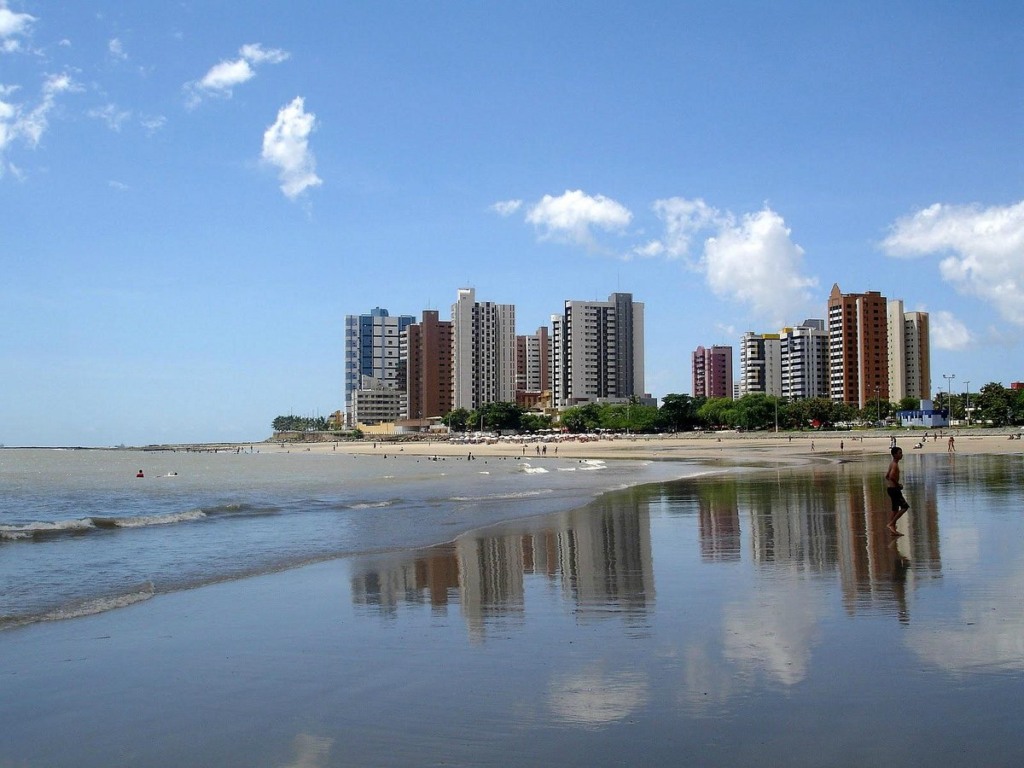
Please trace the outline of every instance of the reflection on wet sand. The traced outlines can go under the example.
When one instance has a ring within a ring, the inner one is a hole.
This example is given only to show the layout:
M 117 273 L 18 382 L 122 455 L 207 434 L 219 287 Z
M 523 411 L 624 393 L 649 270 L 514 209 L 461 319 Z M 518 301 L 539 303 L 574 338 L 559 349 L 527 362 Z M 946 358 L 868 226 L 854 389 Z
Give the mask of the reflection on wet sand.
M 580 619 L 612 615 L 642 620 L 655 596 L 649 524 L 645 491 L 635 489 L 607 496 L 584 508 L 543 519 L 548 525 L 536 531 L 508 533 L 492 532 L 463 536 L 452 544 L 435 547 L 412 560 L 383 564 L 376 562 L 357 569 L 351 585 L 355 604 L 377 607 L 382 613 L 393 613 L 400 603 L 428 604 L 441 612 L 456 598 L 472 637 L 482 638 L 489 623 L 521 617 L 525 609 L 525 581 L 528 576 L 540 577 L 557 586 Z
M 895 538 L 885 529 L 889 503 L 877 478 L 860 466 L 826 465 L 798 472 L 778 472 L 772 480 L 741 476 L 677 485 L 667 497 L 675 514 L 691 513 L 695 507 L 699 517 L 701 556 L 705 562 L 741 561 L 744 528 L 752 562 L 767 568 L 785 567 L 820 577 L 840 576 L 844 604 L 849 613 L 875 608 L 907 619 L 906 589 L 910 563 L 914 563 L 913 580 L 937 577 L 941 568 L 935 476 L 926 476 L 913 490 L 913 507 L 901 522 L 907 536 Z
M 352 585 L 353 602 L 393 615 L 400 604 L 426 604 L 443 613 L 452 601 L 457 602 L 472 637 L 483 638 L 490 622 L 520 621 L 525 613 L 526 579 L 537 576 L 557 586 L 578 619 L 609 615 L 642 618 L 654 605 L 655 589 L 651 547 L 650 515 L 653 510 L 672 516 L 698 515 L 700 559 L 707 564 L 739 562 L 746 557 L 765 570 L 786 570 L 816 578 L 839 578 L 844 609 L 850 614 L 876 610 L 909 622 L 908 590 L 923 580 L 941 576 L 936 477 L 925 474 L 910 491 L 913 507 L 900 523 L 907 535 L 894 539 L 885 527 L 888 502 L 877 477 L 862 466 L 839 464 L 800 470 L 682 481 L 610 494 L 582 509 L 543 519 L 543 527 L 528 522 L 463 536 L 453 543 L 428 549 L 413 558 L 375 559 L 356 567 Z

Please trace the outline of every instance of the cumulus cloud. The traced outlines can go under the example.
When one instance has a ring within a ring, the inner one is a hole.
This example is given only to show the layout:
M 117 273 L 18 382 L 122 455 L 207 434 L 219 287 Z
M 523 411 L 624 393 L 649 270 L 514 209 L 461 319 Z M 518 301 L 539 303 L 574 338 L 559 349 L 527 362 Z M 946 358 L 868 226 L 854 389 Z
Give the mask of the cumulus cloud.
M 940 258 L 939 267 L 940 275 L 961 293 L 974 296 L 991 304 L 1006 321 L 1024 326 L 1024 200 L 1012 205 L 986 207 L 936 204 L 895 221 L 881 247 L 889 256 L 900 257 L 936 256 Z
M 282 192 L 290 199 L 295 199 L 307 189 L 322 184 L 322 180 L 315 174 L 315 159 L 308 145 L 308 137 L 315 127 L 316 119 L 315 114 L 304 111 L 304 98 L 296 97 L 293 101 L 279 110 L 276 120 L 265 132 L 263 137 L 262 160 L 278 169 Z
M 0 0 L 0 52 L 7 53 L 13 53 L 21 50 L 21 39 L 27 35 L 33 22 L 37 19 L 26 13 L 17 13 L 10 10 L 5 0 Z
M 781 326 L 797 317 L 807 317 L 816 305 L 812 292 L 819 284 L 816 278 L 805 274 L 804 250 L 794 242 L 782 216 L 768 208 L 740 216 L 716 208 L 699 198 L 673 197 L 654 201 L 651 209 L 662 225 L 661 235 L 620 252 L 625 259 L 658 258 L 681 261 L 689 268 L 704 275 L 707 285 L 720 297 L 748 305 L 759 320 Z M 559 196 L 546 195 L 537 203 L 528 207 L 524 220 L 536 227 L 541 238 L 561 241 L 597 250 L 595 230 L 622 233 L 633 221 L 633 213 L 617 201 L 601 195 L 591 196 L 580 190 L 568 191 Z M 502 215 L 510 215 L 519 209 L 522 201 L 510 200 L 493 204 L 490 209 Z
M 632 221 L 632 214 L 627 208 L 616 201 L 602 195 L 590 196 L 581 190 L 567 191 L 558 197 L 546 195 L 527 212 L 526 221 L 536 227 L 542 238 L 566 241 L 590 248 L 597 247 L 592 230 L 596 228 L 611 232 L 623 230 Z
M 974 336 L 964 324 L 950 312 L 946 311 L 929 312 L 929 333 L 932 346 L 939 349 L 956 350 L 961 350 L 970 346 L 974 340 Z
M 708 205 L 701 199 L 690 200 L 677 197 L 654 201 L 653 210 L 664 225 L 664 237 L 634 248 L 632 255 L 644 257 L 663 257 L 672 259 L 689 258 L 693 238 L 701 232 L 726 223 L 729 219 L 716 209 Z
M 817 279 L 802 275 L 804 250 L 790 238 L 791 232 L 780 215 L 767 208 L 754 214 L 746 214 L 738 221 L 720 225 L 717 234 L 705 241 L 702 264 L 708 285 L 717 295 L 749 305 L 755 314 L 776 326 L 784 325 L 794 313 L 807 308 L 811 302 L 810 289 L 817 287 Z
M 804 274 L 804 250 L 794 242 L 782 216 L 767 207 L 758 212 L 737 216 L 709 205 L 702 199 L 673 197 L 655 201 L 652 209 L 663 225 L 662 236 L 634 248 L 625 257 L 656 257 L 682 261 L 690 268 L 703 274 L 707 284 L 719 297 L 745 304 L 763 321 L 780 326 L 809 311 L 812 303 L 811 290 L 818 285 L 817 280 Z
M 0 176 L 6 170 L 13 171 L 17 170 L 4 157 L 11 146 L 17 142 L 32 149 L 36 148 L 49 125 L 49 115 L 56 105 L 57 97 L 64 92 L 76 90 L 79 88 L 67 74 L 48 75 L 43 84 L 39 102 L 33 106 L 23 103 L 17 103 L 10 99 L 20 89 L 12 86 L 0 86 Z
M 211 96 L 230 98 L 235 87 L 248 81 L 256 75 L 255 66 L 266 63 L 276 64 L 284 61 L 291 55 L 282 49 L 265 49 L 259 44 L 246 44 L 239 49 L 239 58 L 221 61 L 215 65 L 199 80 L 186 84 L 187 104 L 190 108 L 197 106 L 204 97 Z
M 510 216 L 516 212 L 521 208 L 523 201 L 518 199 L 511 200 L 501 201 L 495 203 L 490 206 L 490 210 L 495 212 L 504 217 Z

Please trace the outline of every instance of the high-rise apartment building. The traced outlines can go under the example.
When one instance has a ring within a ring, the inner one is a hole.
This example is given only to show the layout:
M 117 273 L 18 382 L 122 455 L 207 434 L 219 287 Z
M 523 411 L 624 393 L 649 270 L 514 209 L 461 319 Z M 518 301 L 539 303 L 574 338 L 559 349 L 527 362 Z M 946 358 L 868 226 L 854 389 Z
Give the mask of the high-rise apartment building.
M 631 293 L 613 293 L 606 302 L 566 300 L 562 315 L 553 315 L 550 348 L 551 384 L 553 403 L 557 408 L 604 399 L 624 399 L 644 395 L 644 304 L 633 301 Z
M 929 322 L 928 314 L 923 312 L 904 312 L 903 300 L 889 300 L 887 307 L 887 325 L 889 362 L 889 400 L 897 402 L 906 397 L 929 400 L 931 396 Z
M 444 416 L 453 410 L 452 339 L 452 322 L 439 320 L 439 313 L 435 310 L 423 310 L 421 322 L 408 325 L 402 342 L 403 384 L 407 394 L 405 418 L 416 420 Z
M 350 427 L 355 425 L 354 393 L 361 389 L 377 391 L 384 390 L 400 391 L 399 376 L 400 344 L 402 332 L 416 319 L 411 315 L 390 316 L 387 309 L 376 307 L 367 314 L 346 316 L 345 349 L 345 389 L 346 419 Z M 375 416 L 383 411 L 374 409 Z M 398 418 L 401 414 L 396 412 L 393 418 Z
M 830 371 L 830 396 L 833 401 L 849 403 L 862 408 L 874 398 L 889 398 L 888 326 L 886 300 L 878 291 L 859 294 L 843 294 L 836 283 L 831 292 L 828 302 L 829 361 Z
M 514 402 L 516 381 L 515 306 L 488 302 L 476 302 L 474 288 L 459 289 L 457 301 L 451 306 L 453 338 L 453 407 L 473 410 L 492 402 Z
M 516 388 L 517 392 L 538 393 L 550 388 L 549 359 L 549 335 L 547 326 L 541 326 L 534 335 L 521 335 L 516 337 Z
M 739 392 L 740 396 L 757 393 L 780 397 L 783 391 L 781 342 L 780 334 L 759 334 L 748 332 L 742 336 L 740 347 L 740 361 Z
M 780 334 L 782 370 L 782 397 L 790 399 L 824 398 L 829 396 L 828 339 L 824 319 L 808 319 L 798 326 L 784 328 Z
M 699 345 L 692 355 L 692 381 L 694 397 L 717 398 L 733 398 L 733 350 L 731 346 L 716 345 L 708 348 Z

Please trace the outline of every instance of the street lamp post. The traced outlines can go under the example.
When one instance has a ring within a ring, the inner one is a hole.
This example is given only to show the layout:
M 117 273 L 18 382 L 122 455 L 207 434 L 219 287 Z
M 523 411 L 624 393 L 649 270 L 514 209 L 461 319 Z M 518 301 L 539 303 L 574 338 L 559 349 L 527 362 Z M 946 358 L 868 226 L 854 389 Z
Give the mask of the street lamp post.
M 876 397 L 876 408 L 877 422 L 881 423 L 880 410 L 880 387 L 876 386 L 874 389 Z
M 952 418 L 952 409 L 951 392 L 952 380 L 955 379 L 955 374 L 942 374 L 943 378 L 947 380 L 948 391 L 947 398 L 947 408 L 949 412 L 948 420 L 951 422 Z
M 970 381 L 965 379 L 966 392 L 965 417 L 967 422 L 967 426 L 970 426 L 970 419 L 969 396 L 969 387 Z

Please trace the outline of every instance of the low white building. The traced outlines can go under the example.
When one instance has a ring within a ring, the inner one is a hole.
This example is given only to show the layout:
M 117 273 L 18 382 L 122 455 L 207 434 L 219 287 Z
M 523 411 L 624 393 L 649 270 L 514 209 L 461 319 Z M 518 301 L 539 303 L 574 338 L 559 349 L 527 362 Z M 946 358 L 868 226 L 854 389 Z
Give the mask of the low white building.
M 949 412 L 945 409 L 937 410 L 933 408 L 933 400 L 921 400 L 921 409 L 896 412 L 901 426 L 908 427 L 942 428 L 949 426 Z

